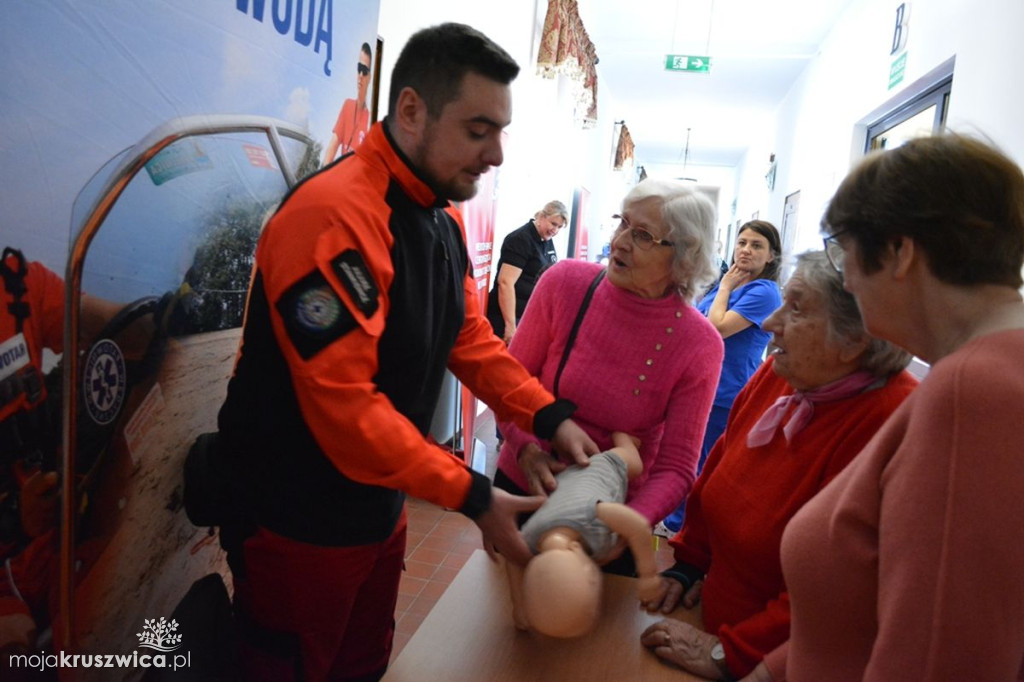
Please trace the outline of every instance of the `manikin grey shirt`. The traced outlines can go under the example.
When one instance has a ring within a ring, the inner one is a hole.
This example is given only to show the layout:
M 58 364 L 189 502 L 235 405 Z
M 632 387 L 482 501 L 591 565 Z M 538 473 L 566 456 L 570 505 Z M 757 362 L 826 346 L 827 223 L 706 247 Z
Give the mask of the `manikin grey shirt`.
M 553 528 L 562 527 L 572 528 L 580 533 L 586 550 L 595 561 L 601 561 L 616 543 L 618 536 L 596 517 L 596 506 L 598 502 L 624 502 L 628 481 L 626 462 L 612 452 L 604 452 L 592 457 L 588 467 L 571 466 L 557 475 L 558 486 L 541 508 L 534 513 L 522 528 L 523 537 L 534 553 L 538 553 L 538 544 L 545 533 Z

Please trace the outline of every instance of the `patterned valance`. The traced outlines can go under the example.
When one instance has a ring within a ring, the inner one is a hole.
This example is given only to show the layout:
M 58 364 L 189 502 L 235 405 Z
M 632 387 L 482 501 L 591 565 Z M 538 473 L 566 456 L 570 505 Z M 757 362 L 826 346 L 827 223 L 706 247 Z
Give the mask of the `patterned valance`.
M 595 66 L 598 61 L 596 50 L 587 33 L 579 16 L 577 0 L 549 0 L 537 61 L 537 73 L 543 77 L 554 78 L 558 73 L 566 76 L 576 85 L 577 117 L 583 128 L 591 128 L 597 124 L 597 79 Z
M 628 129 L 624 123 L 621 126 L 613 164 L 613 170 L 621 170 L 625 164 L 632 166 L 634 154 L 634 144 Z

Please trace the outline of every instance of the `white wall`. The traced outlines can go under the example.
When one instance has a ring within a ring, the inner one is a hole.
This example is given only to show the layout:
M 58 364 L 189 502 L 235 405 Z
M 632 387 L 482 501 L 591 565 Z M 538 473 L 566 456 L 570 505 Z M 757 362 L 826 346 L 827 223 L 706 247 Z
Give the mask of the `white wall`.
M 897 0 L 862 0 L 851 5 L 821 48 L 820 54 L 804 72 L 778 110 L 774 129 L 765 134 L 761 143 L 749 153 L 738 171 L 738 206 L 746 208 L 767 200 L 767 219 L 781 225 L 784 197 L 795 190 L 802 191 L 795 252 L 820 247 L 819 220 L 830 197 L 863 148 L 863 128 L 914 90 L 922 78 L 947 61 L 956 58 L 947 127 L 957 132 L 983 132 L 1019 163 L 1024 163 L 1024 127 L 1020 123 L 1024 100 L 1014 72 L 1024 61 L 1024 43 L 1019 38 L 1024 25 L 1024 3 L 1019 0 L 914 0 L 909 17 L 906 72 L 903 81 L 889 91 L 890 48 L 895 20 Z M 776 152 L 779 163 L 775 190 L 765 197 L 756 179 L 764 176 L 768 150 Z
M 762 135 L 736 169 L 688 168 L 686 174 L 719 188 L 719 232 L 726 235 L 728 222 L 747 220 L 755 213 L 781 227 L 785 197 L 798 189 L 801 193 L 794 252 L 820 247 L 818 225 L 826 203 L 862 149 L 864 126 L 913 91 L 927 73 L 956 58 L 948 126 L 955 131 L 984 133 L 1024 165 L 1024 127 L 1019 123 L 1024 106 L 1024 93 L 1016 84 L 1015 69 L 1024 62 L 1024 0 L 913 0 L 909 17 L 906 72 L 902 83 L 888 90 L 891 43 L 898 0 L 857 0 L 848 9 L 771 120 L 761 121 Z M 415 30 L 444 21 L 460 21 L 477 27 L 509 51 L 523 68 L 513 87 L 514 118 L 500 175 L 495 244 L 553 197 L 571 206 L 573 190 L 580 185 L 590 190 L 591 254 L 598 252 L 623 195 L 632 184 L 632 173 L 610 171 L 615 120 L 622 119 L 616 105 L 616 95 L 598 77 L 599 121 L 595 129 L 584 131 L 574 125 L 570 87 L 564 79 L 548 80 L 535 76 L 535 55 L 547 2 L 542 0 L 495 3 L 455 0 L 415 3 L 405 0 L 381 0 L 380 32 L 385 41 L 382 75 L 382 100 L 386 100 L 389 75 L 401 46 Z M 764 178 L 773 152 L 778 162 L 774 191 L 769 191 Z M 666 177 L 681 175 L 680 167 L 651 167 L 648 174 Z M 564 257 L 568 233 L 565 229 L 555 244 Z

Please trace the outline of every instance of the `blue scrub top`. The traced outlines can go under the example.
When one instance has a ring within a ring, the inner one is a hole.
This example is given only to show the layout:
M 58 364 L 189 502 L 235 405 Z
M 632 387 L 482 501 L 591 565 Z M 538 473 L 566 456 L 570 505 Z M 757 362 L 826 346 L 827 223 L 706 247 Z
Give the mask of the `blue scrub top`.
M 734 311 L 752 323 L 749 327 L 724 339 L 724 357 L 721 375 L 713 406 L 730 408 L 737 394 L 757 369 L 762 361 L 765 350 L 772 336 L 761 328 L 763 321 L 782 304 L 780 288 L 773 280 L 757 279 L 731 291 L 727 309 Z M 697 304 L 698 309 L 706 317 L 720 287 L 716 284 Z

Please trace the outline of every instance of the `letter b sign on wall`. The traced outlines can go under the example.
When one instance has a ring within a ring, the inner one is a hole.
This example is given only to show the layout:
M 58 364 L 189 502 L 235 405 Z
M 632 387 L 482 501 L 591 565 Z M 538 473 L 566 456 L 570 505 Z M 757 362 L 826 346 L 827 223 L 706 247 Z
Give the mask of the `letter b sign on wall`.
M 908 34 L 908 28 L 907 23 L 909 12 L 909 3 L 904 2 L 898 5 L 896 12 L 896 18 L 890 55 L 894 56 L 906 48 Z

